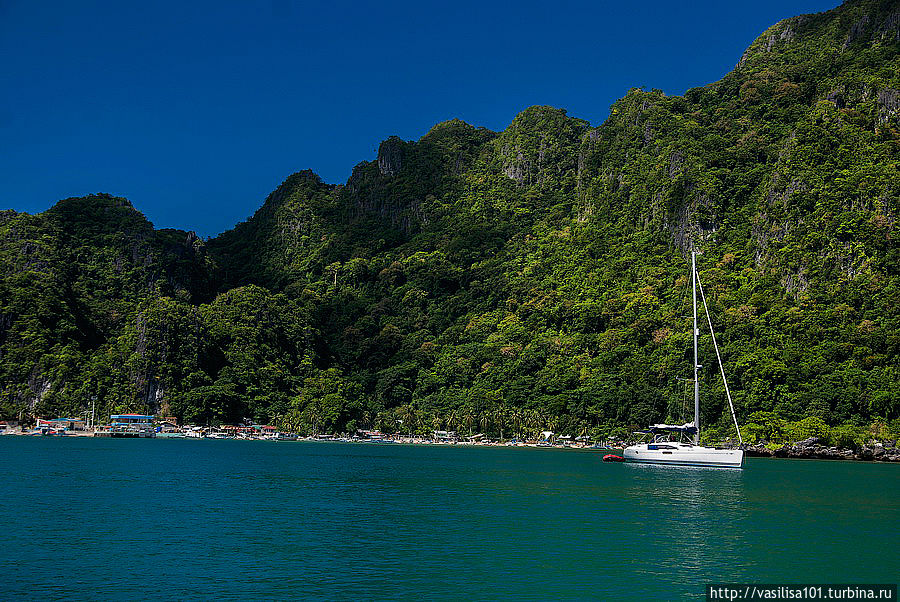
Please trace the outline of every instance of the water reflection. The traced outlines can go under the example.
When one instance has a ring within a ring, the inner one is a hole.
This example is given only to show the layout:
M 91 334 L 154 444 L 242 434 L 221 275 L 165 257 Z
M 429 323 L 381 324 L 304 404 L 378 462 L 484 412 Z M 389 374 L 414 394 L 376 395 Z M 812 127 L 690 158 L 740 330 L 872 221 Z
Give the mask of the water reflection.
M 688 584 L 698 587 L 740 564 L 741 539 L 739 532 L 743 520 L 745 479 L 743 471 L 695 467 L 679 467 L 644 464 L 627 464 L 622 467 L 630 479 L 624 490 L 624 496 L 633 516 L 631 543 L 642 550 L 646 561 L 634 569 L 649 580 Z

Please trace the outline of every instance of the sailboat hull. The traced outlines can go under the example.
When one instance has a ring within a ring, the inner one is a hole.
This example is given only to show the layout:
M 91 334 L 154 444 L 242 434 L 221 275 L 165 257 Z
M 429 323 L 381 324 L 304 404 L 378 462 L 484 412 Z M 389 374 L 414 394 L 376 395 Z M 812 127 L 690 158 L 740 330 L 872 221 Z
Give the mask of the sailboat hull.
M 699 466 L 723 468 L 743 468 L 744 450 L 719 449 L 688 445 L 679 443 L 655 443 L 630 446 L 623 451 L 625 462 L 686 466 Z

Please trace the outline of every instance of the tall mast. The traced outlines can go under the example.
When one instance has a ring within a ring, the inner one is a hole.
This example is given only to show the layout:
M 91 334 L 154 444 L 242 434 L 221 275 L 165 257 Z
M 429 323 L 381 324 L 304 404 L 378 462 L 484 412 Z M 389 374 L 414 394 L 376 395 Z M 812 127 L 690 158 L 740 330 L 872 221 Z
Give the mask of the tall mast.
M 697 297 L 696 274 L 696 253 L 693 249 L 691 253 L 692 267 L 693 309 L 693 336 L 694 358 L 694 426 L 696 429 L 694 436 L 694 443 L 699 445 L 699 430 L 700 426 L 699 413 L 699 379 L 698 374 L 700 367 L 698 363 L 698 337 L 699 331 L 697 325 Z

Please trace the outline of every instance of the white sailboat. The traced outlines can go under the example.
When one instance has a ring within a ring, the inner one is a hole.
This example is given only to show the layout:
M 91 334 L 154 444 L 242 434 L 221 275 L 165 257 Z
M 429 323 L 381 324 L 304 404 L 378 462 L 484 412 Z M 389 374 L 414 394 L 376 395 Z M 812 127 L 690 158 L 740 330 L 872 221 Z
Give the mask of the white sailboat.
M 623 450 L 624 461 L 629 462 L 671 465 L 734 468 L 743 468 L 744 449 L 729 449 L 699 446 L 700 419 L 699 412 L 699 370 L 701 366 L 698 362 L 697 290 L 699 285 L 704 307 L 733 419 L 741 446 L 743 445 L 742 439 L 716 341 L 708 308 L 696 268 L 696 252 L 691 253 L 693 300 L 694 381 L 694 421 L 681 425 L 656 424 L 650 426 L 648 430 L 652 437 L 652 441 L 627 447 Z M 676 441 L 669 440 L 673 434 L 692 436 L 692 442 Z

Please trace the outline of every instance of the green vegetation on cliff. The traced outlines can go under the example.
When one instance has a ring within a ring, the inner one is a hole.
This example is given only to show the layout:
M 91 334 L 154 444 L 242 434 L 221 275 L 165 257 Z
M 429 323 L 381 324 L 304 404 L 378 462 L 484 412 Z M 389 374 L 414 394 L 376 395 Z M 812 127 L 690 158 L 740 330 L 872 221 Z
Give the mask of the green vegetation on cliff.
M 677 97 L 635 89 L 613 105 L 609 119 L 598 128 L 551 107 L 529 107 L 499 134 L 455 120 L 437 125 L 416 143 L 392 137 L 381 144 L 376 161 L 359 163 L 345 186 L 327 185 L 310 171 L 291 175 L 248 221 L 206 243 L 183 231 L 155 230 L 126 200 L 102 195 L 64 200 L 42 215 L 0 213 L 0 411 L 7 417 L 80 413 L 95 399 L 102 411 L 149 411 L 201 422 L 274 421 L 305 431 L 337 431 L 369 426 L 411 432 L 448 428 L 507 436 L 548 428 L 579 434 L 684 418 L 691 345 L 686 253 L 696 248 L 741 420 L 753 439 L 777 438 L 792 429 L 857 440 L 872 421 L 896 429 L 900 411 L 900 248 L 896 243 L 900 185 L 900 12 L 897 1 L 859 0 L 822 14 L 785 19 L 762 34 L 724 79 Z M 722 384 L 715 370 L 704 370 L 703 420 L 711 437 L 729 436 Z

